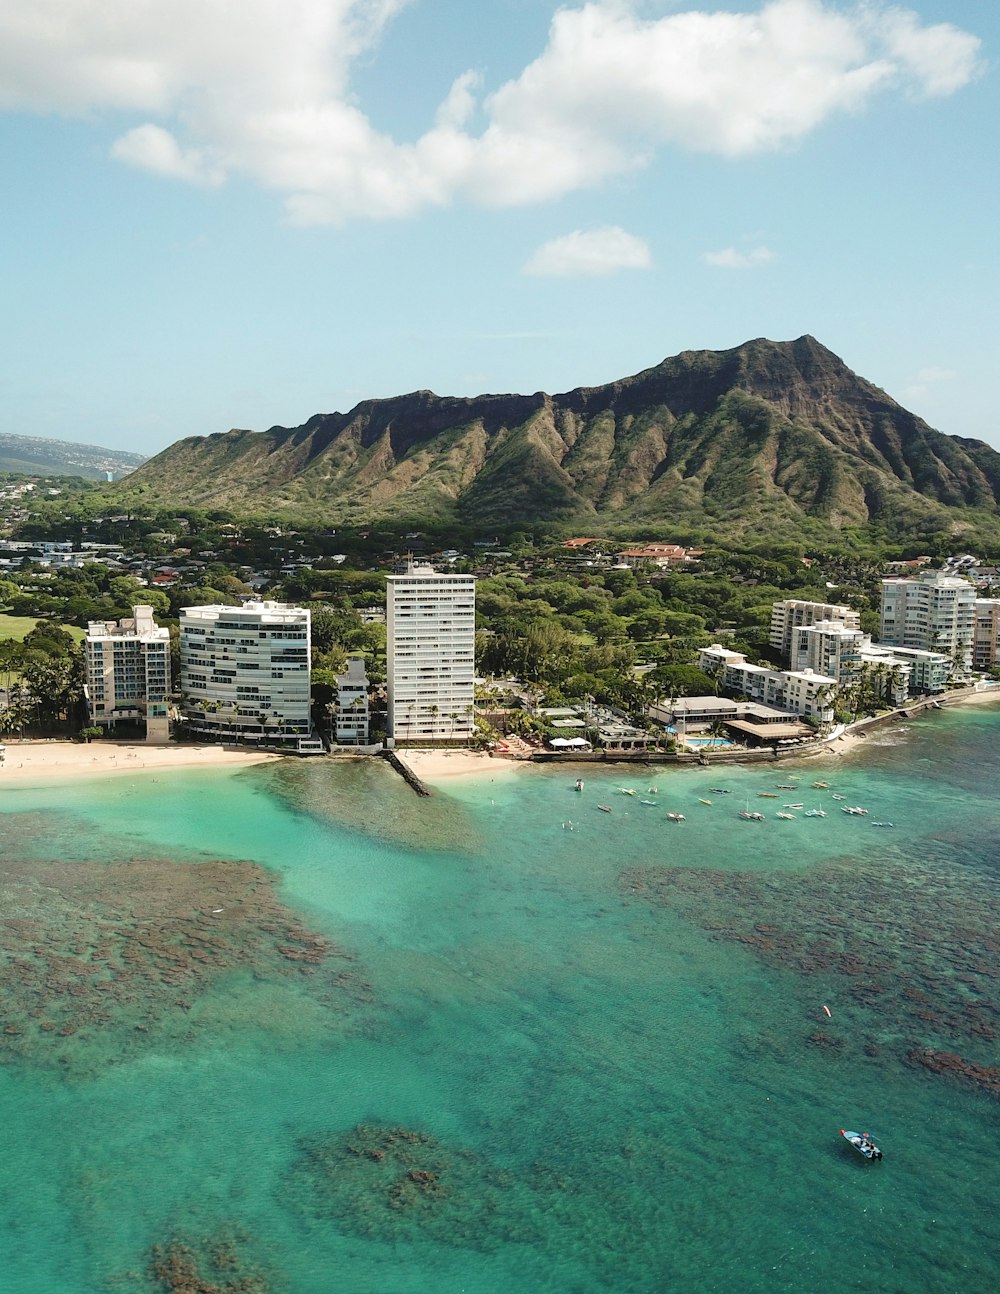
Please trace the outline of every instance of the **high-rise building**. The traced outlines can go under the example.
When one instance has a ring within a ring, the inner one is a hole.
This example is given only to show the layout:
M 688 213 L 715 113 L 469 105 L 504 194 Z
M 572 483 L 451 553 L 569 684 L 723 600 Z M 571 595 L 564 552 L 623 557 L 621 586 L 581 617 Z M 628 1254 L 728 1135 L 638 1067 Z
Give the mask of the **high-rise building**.
M 975 603 L 975 616 L 973 646 L 973 667 L 978 670 L 990 670 L 1000 663 L 1000 599 L 977 599 Z
M 851 630 L 860 630 L 860 616 L 858 611 L 844 605 L 820 603 L 796 599 L 786 599 L 773 604 L 771 618 L 769 639 L 771 647 L 780 652 L 783 661 L 791 664 L 793 634 L 796 629 L 815 625 L 822 621 L 838 621 Z
M 976 596 L 974 587 L 966 580 L 937 571 L 925 571 L 915 578 L 892 578 L 882 580 L 880 641 L 889 645 L 944 654 L 953 660 L 953 673 L 962 676 L 971 669 Z
M 363 655 L 348 656 L 346 672 L 336 676 L 337 692 L 335 722 L 335 739 L 338 744 L 360 746 L 368 744 L 369 726 L 368 680 Z
M 85 692 L 90 719 L 93 724 L 111 728 L 120 720 L 138 720 L 145 723 L 146 740 L 151 743 L 163 743 L 169 739 L 170 644 L 169 629 L 155 625 L 151 606 L 142 605 L 133 607 L 133 616 L 119 621 L 90 622 L 84 644 Z
M 468 740 L 474 730 L 475 577 L 468 575 L 437 572 L 431 565 L 409 561 L 405 572 L 387 577 L 387 613 L 388 735 L 397 740 Z
M 189 728 L 196 732 L 269 744 L 290 745 L 303 752 L 322 752 L 322 742 L 311 736 L 310 687 L 310 610 L 270 601 L 251 601 L 239 606 L 213 605 L 184 608 L 180 613 L 182 714 Z

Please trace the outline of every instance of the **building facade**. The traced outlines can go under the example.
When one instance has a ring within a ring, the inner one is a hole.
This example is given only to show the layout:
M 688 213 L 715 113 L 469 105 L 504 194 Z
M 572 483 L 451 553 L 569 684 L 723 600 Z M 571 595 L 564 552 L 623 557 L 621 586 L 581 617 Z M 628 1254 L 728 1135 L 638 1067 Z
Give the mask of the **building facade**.
M 469 575 L 440 573 L 428 564 L 409 561 L 405 572 L 387 576 L 387 734 L 395 740 L 469 740 L 474 728 L 475 577 Z
M 972 665 L 972 648 L 974 633 L 976 593 L 974 588 L 967 580 L 937 571 L 924 571 L 914 578 L 895 578 L 882 580 L 880 642 L 894 646 L 944 654 L 953 661 L 953 675 L 960 677 L 967 675 Z
M 771 647 L 780 652 L 783 662 L 793 664 L 792 654 L 793 634 L 796 629 L 815 625 L 820 622 L 837 621 L 849 629 L 860 631 L 860 613 L 844 605 L 819 603 L 795 599 L 785 599 L 774 604 L 772 608 L 769 639 Z
M 722 686 L 761 703 L 812 719 L 821 724 L 832 723 L 834 716 L 833 702 L 837 687 L 837 680 L 831 676 L 817 673 L 809 669 L 797 671 L 781 671 L 749 663 L 744 655 L 716 645 L 700 650 L 698 666 L 711 676 L 719 678 Z
M 337 692 L 334 731 L 335 739 L 338 745 L 364 746 L 369 742 L 369 709 L 368 684 L 364 656 L 349 656 L 345 673 L 336 676 Z
M 912 664 L 898 655 L 898 649 L 874 643 L 859 629 L 851 629 L 841 622 L 830 620 L 793 630 L 791 659 L 793 667 L 798 670 L 810 669 L 834 677 L 842 688 L 862 684 L 891 705 L 903 705 L 906 701 L 912 688 Z
M 249 601 L 240 607 L 217 605 L 183 608 L 180 614 L 182 716 L 191 730 L 218 737 L 291 746 L 304 752 L 322 751 L 322 744 L 312 736 L 310 681 L 310 611 L 270 601 Z
M 977 599 L 975 603 L 975 615 L 973 645 L 973 667 L 977 670 L 987 671 L 995 667 L 1000 661 L 1000 599 Z
M 165 743 L 169 738 L 170 645 L 169 629 L 155 625 L 152 607 L 142 605 L 133 607 L 133 616 L 119 621 L 90 622 L 84 643 L 85 693 L 91 724 L 112 728 L 119 719 L 145 723 L 147 743 Z

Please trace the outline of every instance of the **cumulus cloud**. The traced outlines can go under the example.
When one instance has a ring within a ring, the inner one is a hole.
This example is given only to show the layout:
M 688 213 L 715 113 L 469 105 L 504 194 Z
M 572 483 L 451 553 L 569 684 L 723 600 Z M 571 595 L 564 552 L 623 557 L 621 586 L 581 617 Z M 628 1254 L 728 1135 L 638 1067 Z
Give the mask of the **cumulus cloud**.
M 208 184 L 236 174 L 282 194 L 293 219 L 307 223 L 337 222 L 356 217 L 395 217 L 460 200 L 496 206 L 546 201 L 650 164 L 662 148 L 680 148 L 734 157 L 793 145 L 834 115 L 865 110 L 879 92 L 942 97 L 960 89 L 978 72 L 980 41 L 950 23 L 924 24 L 917 14 L 882 0 L 862 0 L 851 8 L 825 0 L 763 0 L 755 13 L 695 10 L 645 18 L 639 0 L 588 0 L 555 11 L 545 48 L 518 76 L 489 93 L 474 72 L 460 69 L 427 130 L 405 144 L 376 129 L 351 91 L 351 72 L 359 56 L 373 57 L 384 27 L 412 0 L 170 0 L 0 0 L 0 109 L 133 117 L 113 151 L 117 159 L 181 180 Z
M 704 253 L 703 258 L 707 263 L 715 267 L 730 269 L 743 269 L 759 267 L 770 262 L 775 259 L 775 253 L 765 246 L 760 246 L 747 250 L 743 250 L 733 247 L 726 248 L 718 251 Z
M 114 157 L 166 177 L 213 186 L 223 183 L 225 175 L 221 169 L 213 165 L 201 149 L 183 149 L 169 132 L 154 124 L 146 124 L 128 132 L 114 143 L 111 153 Z
M 550 277 L 593 277 L 607 275 L 622 269 L 649 269 L 653 263 L 648 245 L 641 239 L 616 226 L 609 226 L 587 231 L 578 230 L 550 241 L 538 248 L 524 267 L 524 272 L 529 275 Z

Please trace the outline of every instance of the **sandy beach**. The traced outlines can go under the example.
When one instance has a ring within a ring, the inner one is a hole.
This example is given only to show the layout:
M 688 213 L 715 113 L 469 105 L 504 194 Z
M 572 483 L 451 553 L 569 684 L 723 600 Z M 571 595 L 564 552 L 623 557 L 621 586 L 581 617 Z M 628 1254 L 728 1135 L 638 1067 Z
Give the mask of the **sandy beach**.
M 396 751 L 398 758 L 409 767 L 418 778 L 429 783 L 448 781 L 465 777 L 495 778 L 511 775 L 524 765 L 524 761 L 516 761 L 494 757 L 487 752 L 462 749 L 433 749 L 406 748 Z
M 196 767 L 217 768 L 237 767 L 280 759 L 280 755 L 258 751 L 226 749 L 217 745 L 180 745 L 152 746 L 101 741 L 88 744 L 64 741 L 12 742 L 7 741 L 4 761 L 0 768 L 0 784 L 76 779 L 145 771 Z

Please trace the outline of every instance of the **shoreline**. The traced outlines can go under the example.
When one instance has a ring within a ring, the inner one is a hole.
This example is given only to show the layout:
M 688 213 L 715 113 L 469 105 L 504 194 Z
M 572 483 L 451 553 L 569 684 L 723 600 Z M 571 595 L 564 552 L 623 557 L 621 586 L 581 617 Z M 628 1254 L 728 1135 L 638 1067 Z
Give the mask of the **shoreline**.
M 87 744 L 70 741 L 44 741 L 7 742 L 4 762 L 0 767 L 0 789 L 6 784 L 26 785 L 100 778 L 126 773 L 192 768 L 238 768 L 280 759 L 285 756 L 270 752 L 228 749 L 219 745 L 205 744 L 155 746 L 138 743 L 115 743 L 104 741 Z
M 462 779 L 504 776 L 509 777 L 530 761 L 522 760 L 512 760 L 494 756 L 489 752 L 458 748 L 447 749 L 414 747 L 399 749 L 393 751 L 399 761 L 408 767 L 419 780 L 432 784 L 447 783 Z

